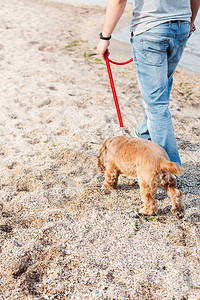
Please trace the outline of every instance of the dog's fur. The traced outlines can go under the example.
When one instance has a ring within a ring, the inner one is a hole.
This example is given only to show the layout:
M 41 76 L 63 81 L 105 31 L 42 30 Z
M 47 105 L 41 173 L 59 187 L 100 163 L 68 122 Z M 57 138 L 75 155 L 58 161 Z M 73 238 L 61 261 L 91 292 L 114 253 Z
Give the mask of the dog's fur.
M 104 141 L 98 155 L 98 167 L 101 172 L 105 174 L 105 180 L 103 184 L 104 188 L 116 188 L 119 175 L 123 174 L 135 177 L 137 176 L 140 188 L 141 197 L 144 203 L 144 207 L 139 212 L 145 215 L 153 215 L 157 214 L 157 207 L 155 197 L 157 186 L 162 186 L 171 199 L 172 205 L 171 212 L 179 219 L 184 217 L 184 206 L 182 200 L 182 193 L 176 188 L 176 179 L 175 175 L 179 176 L 183 173 L 183 169 L 176 163 L 170 161 L 168 156 L 164 149 L 158 145 L 150 141 L 138 138 L 119 136 L 110 138 Z

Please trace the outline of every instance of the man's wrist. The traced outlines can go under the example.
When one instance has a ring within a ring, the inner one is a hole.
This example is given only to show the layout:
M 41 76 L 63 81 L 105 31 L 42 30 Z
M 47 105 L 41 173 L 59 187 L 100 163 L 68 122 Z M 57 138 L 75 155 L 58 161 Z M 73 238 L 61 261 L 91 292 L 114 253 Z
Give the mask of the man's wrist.
M 107 37 L 105 36 L 103 36 L 102 31 L 99 35 L 100 39 L 105 40 L 110 40 L 111 39 L 111 35 Z

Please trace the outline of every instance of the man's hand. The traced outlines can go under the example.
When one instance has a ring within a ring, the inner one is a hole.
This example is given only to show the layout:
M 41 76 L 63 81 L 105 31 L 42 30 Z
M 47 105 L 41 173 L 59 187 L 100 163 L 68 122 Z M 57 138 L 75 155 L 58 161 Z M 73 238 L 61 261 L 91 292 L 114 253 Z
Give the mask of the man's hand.
M 195 23 L 190 23 L 190 31 L 189 35 L 191 36 L 192 34 L 196 29 L 195 25 L 193 24 Z
M 108 40 L 100 40 L 97 47 L 97 50 L 99 54 L 103 61 L 105 59 L 104 56 L 106 51 L 108 52 L 108 56 L 110 54 L 108 50 L 109 44 L 110 46 L 110 41 Z

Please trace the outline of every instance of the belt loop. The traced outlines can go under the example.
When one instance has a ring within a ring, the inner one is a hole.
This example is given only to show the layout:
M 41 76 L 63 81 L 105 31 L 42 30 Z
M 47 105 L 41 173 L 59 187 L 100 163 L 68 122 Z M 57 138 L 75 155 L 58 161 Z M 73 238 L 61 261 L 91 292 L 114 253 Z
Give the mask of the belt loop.
M 180 27 L 181 23 L 180 25 L 180 20 L 178 20 L 178 26 L 180 29 L 181 25 Z
M 171 21 L 169 21 L 169 28 L 171 28 Z

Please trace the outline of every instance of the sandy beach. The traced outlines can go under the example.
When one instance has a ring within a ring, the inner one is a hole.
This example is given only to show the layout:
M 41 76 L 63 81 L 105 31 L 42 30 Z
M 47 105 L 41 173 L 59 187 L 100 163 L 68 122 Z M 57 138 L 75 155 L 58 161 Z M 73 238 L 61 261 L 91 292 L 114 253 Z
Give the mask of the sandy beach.
M 105 11 L 103 7 L 61 3 L 45 0 L 11 0 L 1 1 L 0 20 L 0 91 L 0 166 L 1 170 L 0 187 L 0 299 L 74 299 L 78 300 L 103 299 L 123 299 L 144 300 L 154 299 L 196 300 L 200 299 L 200 238 L 200 80 L 200 75 L 178 68 L 175 74 L 170 108 L 185 173 L 178 180 L 178 185 L 184 196 L 185 216 L 181 222 L 170 213 L 171 204 L 169 199 L 162 189 L 158 189 L 157 198 L 159 211 L 156 217 L 143 217 L 138 215 L 141 202 L 137 180 L 121 176 L 116 191 L 106 191 L 101 189 L 104 176 L 98 173 L 96 157 L 100 146 L 105 138 L 115 135 L 123 135 L 119 126 L 105 65 L 100 59 L 96 51 L 98 36 L 103 23 Z M 132 134 L 136 123 L 143 120 L 144 112 L 135 72 L 133 65 L 121 66 L 112 66 L 118 96 L 124 124 Z M 113 40 L 110 50 L 112 59 L 121 61 L 131 58 L 131 49 L 122 43 Z M 119 26 L 123 25 L 124 20 L 131 17 L 131 8 L 127 7 Z

